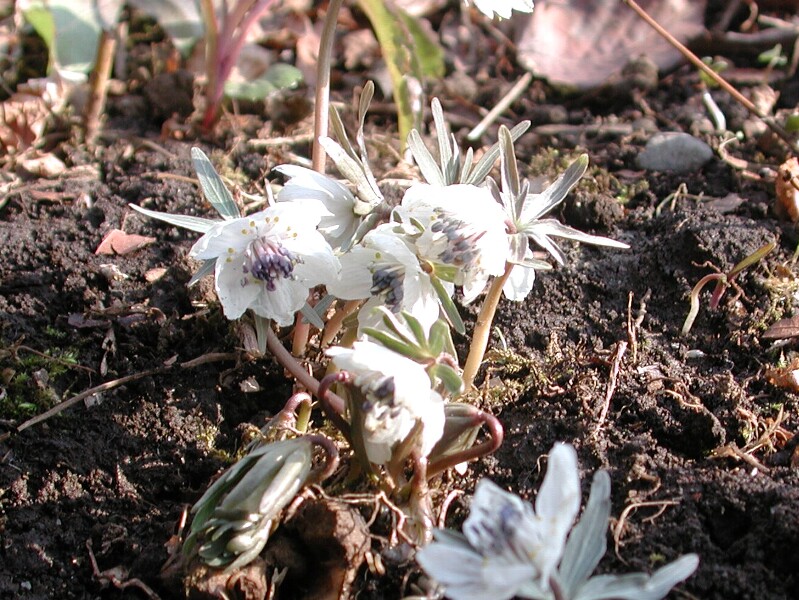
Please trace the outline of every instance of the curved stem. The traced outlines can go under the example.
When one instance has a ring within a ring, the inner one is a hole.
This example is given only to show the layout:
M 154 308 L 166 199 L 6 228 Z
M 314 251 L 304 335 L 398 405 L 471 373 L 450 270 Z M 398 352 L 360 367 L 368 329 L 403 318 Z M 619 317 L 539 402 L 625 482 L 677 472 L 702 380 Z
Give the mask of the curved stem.
M 313 478 L 315 483 L 319 483 L 331 476 L 337 467 L 339 462 L 339 455 L 338 450 L 333 441 L 325 436 L 317 434 L 306 436 L 311 442 L 321 447 L 326 452 L 326 461 L 324 467 L 313 473 L 309 479 Z
M 284 423 L 290 425 L 294 421 L 296 429 L 304 433 L 307 429 L 309 420 L 312 400 L 310 395 L 306 392 L 297 392 L 290 397 L 280 412 L 274 417 L 273 422 Z
M 312 166 L 315 171 L 324 174 L 325 170 L 326 153 L 319 142 L 319 137 L 327 137 L 329 122 L 330 73 L 331 69 L 333 42 L 339 12 L 344 0 L 330 0 L 321 36 L 318 58 L 317 71 L 317 82 L 314 111 L 314 135 L 312 155 Z
M 699 298 L 701 291 L 708 282 L 716 280 L 721 284 L 726 281 L 726 275 L 718 273 L 713 273 L 705 276 L 695 285 L 690 294 L 690 307 L 689 312 L 686 318 L 681 331 L 681 335 L 686 336 L 691 329 L 700 307 L 700 302 Z
M 427 474 L 428 479 L 455 465 L 472 460 L 493 453 L 502 445 L 504 438 L 504 430 L 499 420 L 493 415 L 482 410 L 476 409 L 474 416 L 475 425 L 485 425 L 489 434 L 489 440 L 465 450 L 443 457 L 428 465 Z
M 342 416 L 346 408 L 346 405 L 343 399 L 329 390 L 330 386 L 334 383 L 340 383 L 347 384 L 351 381 L 351 377 L 349 373 L 345 371 L 338 372 L 326 375 L 321 381 L 318 390 L 317 395 L 320 399 L 324 412 L 333 423 L 341 432 L 352 446 L 352 438 L 350 425 Z
M 514 265 L 510 263 L 506 263 L 505 271 L 502 276 L 494 278 L 481 307 L 474 329 L 470 348 L 464 368 L 463 377 L 464 385 L 467 390 L 471 388 L 483 360 L 490 336 L 491 327 L 502 292 L 503 287 L 509 276 Z

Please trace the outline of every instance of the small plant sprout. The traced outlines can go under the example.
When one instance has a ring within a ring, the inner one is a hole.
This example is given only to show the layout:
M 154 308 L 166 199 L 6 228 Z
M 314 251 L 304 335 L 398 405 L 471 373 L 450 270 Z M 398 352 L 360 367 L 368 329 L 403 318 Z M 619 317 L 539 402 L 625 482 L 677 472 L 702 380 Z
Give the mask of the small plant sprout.
M 700 305 L 700 294 L 703 288 L 712 281 L 716 281 L 716 285 L 711 295 L 709 306 L 713 311 L 717 308 L 728 287 L 737 287 L 735 280 L 742 271 L 756 264 L 770 253 L 776 246 L 776 242 L 771 242 L 762 246 L 753 253 L 739 262 L 727 273 L 716 272 L 706 275 L 695 285 L 690 294 L 690 308 L 680 333 L 684 336 L 689 333 L 698 314 Z M 715 267 L 709 263 L 705 263 L 703 266 Z
M 248 564 L 259 554 L 280 522 L 281 512 L 294 498 L 297 493 L 304 485 L 321 481 L 333 473 L 338 462 L 338 454 L 334 444 L 322 435 L 310 435 L 281 441 L 268 443 L 257 440 L 251 444 L 248 454 L 237 462 L 218 478 L 192 508 L 194 515 L 190 533 L 184 544 L 184 554 L 190 557 L 196 555 L 210 567 L 223 567 L 230 571 Z M 325 465 L 312 471 L 314 446 L 322 447 L 326 455 Z
M 532 13 L 534 6 L 533 0 L 464 0 L 466 4 L 473 4 L 482 12 L 491 19 L 495 16 L 506 19 L 511 18 L 513 11 L 525 13 Z
M 273 0 L 237 0 L 230 11 L 221 13 L 221 22 L 217 15 L 215 3 L 211 0 L 199 0 L 205 27 L 207 82 L 206 101 L 202 125 L 208 130 L 217 120 L 219 109 L 224 93 L 225 82 L 228 80 L 245 43 L 248 31 L 275 1 Z M 226 1 L 222 7 L 227 8 Z
M 606 472 L 600 471 L 594 477 L 587 506 L 579 522 L 572 528 L 580 503 L 580 485 L 576 454 L 571 445 L 557 444 L 550 451 L 548 468 L 534 507 L 485 479 L 478 483 L 470 514 L 463 526 L 463 534 L 445 530 L 435 531 L 435 540 L 417 553 L 417 560 L 428 575 L 443 586 L 445 595 L 453 600 L 508 600 L 516 596 L 539 600 L 659 600 L 667 595 L 671 588 L 691 575 L 699 565 L 696 554 L 686 554 L 649 575 L 642 573 L 590 576 L 605 553 L 610 509 L 610 479 Z

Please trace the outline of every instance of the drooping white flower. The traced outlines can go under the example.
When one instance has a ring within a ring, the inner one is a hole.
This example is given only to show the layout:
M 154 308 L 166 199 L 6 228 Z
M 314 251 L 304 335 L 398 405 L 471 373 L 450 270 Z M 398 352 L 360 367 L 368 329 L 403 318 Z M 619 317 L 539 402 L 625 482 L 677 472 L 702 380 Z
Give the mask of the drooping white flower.
M 562 238 L 602 246 L 626 249 L 628 245 L 609 238 L 587 234 L 561 223 L 553 218 L 541 218 L 561 203 L 586 171 L 588 164 L 588 156 L 582 155 L 550 186 L 541 193 L 533 194 L 526 192 L 528 185 L 521 186 L 509 184 L 506 174 L 507 170 L 503 168 L 502 190 L 498 194 L 502 203 L 511 231 L 508 235 L 510 246 L 509 262 L 515 263 L 510 276 L 503 288 L 504 295 L 510 300 L 521 301 L 528 295 L 533 283 L 537 266 L 531 264 L 532 254 L 529 247 L 530 240 L 544 249 L 561 265 L 565 264 L 565 255 L 552 238 Z M 509 160 L 516 160 L 512 155 L 509 159 L 503 152 L 503 165 Z M 515 187 L 519 190 L 518 195 L 511 192 Z
M 477 486 L 470 514 L 463 526 L 465 540 L 455 545 L 449 535 L 432 543 L 418 552 L 417 560 L 429 575 L 444 586 L 446 595 L 456 600 L 466 600 L 482 598 L 509 599 L 522 592 L 529 584 L 546 586 L 561 556 L 566 538 L 580 505 L 580 485 L 575 451 L 570 445 L 556 444 L 550 452 L 547 472 L 536 500 L 535 508 L 514 495 L 504 491 L 487 479 L 482 479 Z
M 431 382 L 423 366 L 376 343 L 365 341 L 355 341 L 352 348 L 333 347 L 326 351 L 337 368 L 348 372 L 354 377 L 353 384 L 359 391 L 362 402 L 353 413 L 361 414 L 363 420 L 359 427 L 368 459 L 375 464 L 385 464 L 391 460 L 394 448 L 407 437 L 418 421 L 422 423 L 422 431 L 418 448 L 424 457 L 431 451 L 443 434 L 445 416 L 443 398 L 431 388 Z
M 534 6 L 533 0 L 465 0 L 467 4 L 471 2 L 473 4 L 488 17 L 492 18 L 496 15 L 505 19 L 510 18 L 513 10 L 525 13 L 532 13 Z
M 333 179 L 310 169 L 293 165 L 280 165 L 275 170 L 290 178 L 276 197 L 278 201 L 297 202 L 303 204 L 311 202 L 321 202 L 325 210 L 318 225 L 318 229 L 328 241 L 332 247 L 337 248 L 353 237 L 361 218 L 355 213 L 356 199 L 347 187 Z
M 508 253 L 504 213 L 487 188 L 463 184 L 440 186 L 418 183 L 409 188 L 394 213 L 412 237 L 420 259 L 431 262 L 436 274 L 442 279 L 463 287 L 464 302 L 469 303 L 483 290 L 489 277 L 503 274 Z M 420 233 L 416 229 L 419 223 L 424 228 Z
M 342 269 L 337 280 L 328 284 L 328 291 L 338 298 L 347 300 L 360 299 L 369 299 L 361 309 L 359 319 L 360 327 L 377 324 L 381 319 L 380 315 L 373 315 L 373 308 L 384 305 L 397 314 L 402 310 L 412 313 L 428 329 L 439 316 L 438 298 L 428 275 L 402 235 L 396 233 L 392 225 L 382 225 L 367 234 L 360 244 L 341 256 Z
M 340 265 L 330 246 L 316 229 L 322 214 L 321 204 L 306 205 L 282 203 L 252 215 L 215 223 L 192 247 L 190 254 L 193 258 L 204 260 L 216 259 L 215 274 L 215 287 L 226 317 L 230 319 L 237 319 L 248 309 L 265 318 L 274 320 L 281 326 L 290 325 L 296 313 L 306 301 L 310 288 L 336 280 Z

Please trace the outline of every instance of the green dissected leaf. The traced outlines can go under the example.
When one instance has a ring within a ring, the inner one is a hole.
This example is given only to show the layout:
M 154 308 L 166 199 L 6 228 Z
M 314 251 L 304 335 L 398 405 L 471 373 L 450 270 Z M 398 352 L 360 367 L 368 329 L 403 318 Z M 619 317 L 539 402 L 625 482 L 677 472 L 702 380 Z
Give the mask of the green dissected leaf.
M 463 381 L 457 371 L 448 365 L 438 363 L 429 368 L 429 372 L 430 376 L 441 381 L 447 390 L 453 397 L 458 395 L 463 391 L 464 385 Z
M 409 78 L 420 81 L 425 77 L 440 77 L 444 73 L 443 50 L 424 31 L 414 18 L 398 8 L 389 8 L 383 0 L 359 0 L 358 4 L 370 20 L 382 50 L 394 88 L 394 95 L 397 106 L 400 138 L 404 143 L 419 117 L 415 113 L 409 87 Z
M 271 94 L 278 91 L 297 87 L 304 80 L 301 71 L 292 65 L 282 64 L 274 64 L 262 76 L 252 81 L 226 81 L 224 88 L 225 95 L 232 98 L 254 101 L 262 100 Z
M 191 151 L 192 160 L 203 192 L 206 198 L 224 219 L 240 218 L 241 214 L 232 196 L 205 153 L 195 146 Z
M 367 335 L 375 340 L 385 347 L 412 360 L 423 360 L 427 357 L 425 353 L 420 351 L 418 347 L 412 345 L 404 342 L 397 338 L 385 332 L 372 328 L 364 328 L 363 332 Z

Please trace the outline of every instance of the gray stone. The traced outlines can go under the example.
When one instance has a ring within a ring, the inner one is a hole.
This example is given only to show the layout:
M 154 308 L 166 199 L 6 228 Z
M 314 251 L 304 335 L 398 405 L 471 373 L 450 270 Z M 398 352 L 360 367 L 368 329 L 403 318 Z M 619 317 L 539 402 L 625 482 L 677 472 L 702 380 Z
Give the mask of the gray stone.
M 665 132 L 654 135 L 647 143 L 645 149 L 637 156 L 637 163 L 640 168 L 657 171 L 690 172 L 698 169 L 713 157 L 713 150 L 704 142 L 688 134 L 679 132 Z

